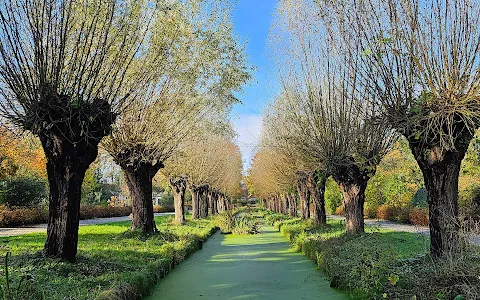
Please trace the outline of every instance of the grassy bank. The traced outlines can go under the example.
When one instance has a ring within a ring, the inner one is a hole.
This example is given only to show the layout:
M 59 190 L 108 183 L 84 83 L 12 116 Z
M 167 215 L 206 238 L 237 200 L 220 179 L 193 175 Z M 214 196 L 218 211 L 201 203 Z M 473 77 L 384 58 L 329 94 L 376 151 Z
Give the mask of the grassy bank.
M 329 220 L 327 226 L 316 227 L 309 221 L 302 221 L 297 219 L 274 222 L 276 226 L 286 236 L 295 247 L 297 251 L 301 252 L 316 263 L 327 275 L 331 282 L 331 286 L 342 289 L 348 292 L 352 299 L 480 299 L 480 261 L 477 248 L 466 249 L 461 258 L 439 262 L 434 260 L 428 255 L 429 243 L 428 236 L 411 233 L 396 232 L 372 228 L 367 228 L 367 233 L 357 236 L 348 236 L 344 234 L 345 228 L 339 221 Z
M 171 217 L 155 217 L 157 226 L 160 231 L 159 235 L 146 238 L 127 232 L 130 225 L 130 221 L 124 222 L 80 227 L 77 263 L 71 264 L 55 259 L 45 258 L 41 252 L 46 235 L 40 233 L 2 239 L 3 245 L 2 249 L 3 253 L 10 251 L 12 255 L 9 265 L 12 293 L 21 293 L 10 299 L 72 299 L 140 299 L 156 282 L 190 254 L 201 247 L 201 241 L 206 240 L 215 230 L 212 220 L 188 220 L 186 226 L 173 226 Z M 2 286 L 6 285 L 4 276 L 2 276 Z M 16 288 L 21 281 L 21 289 Z M 6 274 L 3 269 L 2 275 Z

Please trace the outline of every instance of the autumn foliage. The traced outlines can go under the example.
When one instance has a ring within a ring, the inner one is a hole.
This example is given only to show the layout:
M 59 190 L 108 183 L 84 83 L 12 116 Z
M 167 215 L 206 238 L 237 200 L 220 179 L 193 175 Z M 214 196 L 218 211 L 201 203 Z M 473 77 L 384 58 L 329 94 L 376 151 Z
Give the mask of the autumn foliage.
M 5 126 L 0 126 L 0 179 L 9 176 L 32 177 L 44 179 L 46 178 L 46 159 L 42 148 L 38 139 L 31 135 L 26 133 L 14 133 Z

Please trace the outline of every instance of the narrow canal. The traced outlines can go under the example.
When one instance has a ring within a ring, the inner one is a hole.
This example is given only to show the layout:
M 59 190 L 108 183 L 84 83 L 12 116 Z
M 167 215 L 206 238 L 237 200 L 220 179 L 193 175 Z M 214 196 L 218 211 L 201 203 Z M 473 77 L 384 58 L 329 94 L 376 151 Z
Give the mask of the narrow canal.
M 178 266 L 159 283 L 150 296 L 145 298 L 149 300 L 231 299 L 267 299 L 271 300 L 322 299 L 346 299 L 344 295 L 329 287 L 329 283 L 312 262 L 307 259 L 301 254 L 293 252 L 287 240 L 278 232 L 271 227 L 263 227 L 261 234 L 243 236 L 237 235 L 224 235 L 217 233 L 205 243 L 203 249 L 197 252 Z

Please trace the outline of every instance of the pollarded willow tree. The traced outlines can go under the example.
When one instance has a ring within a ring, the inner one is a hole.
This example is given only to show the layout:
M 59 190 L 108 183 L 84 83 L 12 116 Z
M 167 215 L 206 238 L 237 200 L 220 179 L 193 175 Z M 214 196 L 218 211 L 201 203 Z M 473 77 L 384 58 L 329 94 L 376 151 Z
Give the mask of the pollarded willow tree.
M 242 156 L 239 147 L 230 139 L 224 139 L 221 143 L 221 147 L 223 154 L 221 157 L 219 172 L 212 184 L 215 193 L 213 201 L 215 201 L 217 207 L 216 212 L 222 212 L 231 209 L 232 203 L 232 199 L 241 197 L 242 193 L 241 181 L 243 180 L 242 169 L 243 171 Z
M 288 138 L 306 157 L 315 158 L 316 163 L 321 164 L 322 173 L 309 184 L 311 186 L 319 181 L 325 184 L 326 174 L 331 175 L 341 188 L 344 198 L 347 233 L 360 233 L 364 231 L 364 222 L 363 209 L 365 197 L 364 193 L 369 179 L 375 174 L 376 167 L 382 158 L 390 148 L 395 136 L 381 117 L 379 108 L 373 105 L 369 96 L 356 91 L 355 83 L 358 76 L 355 68 L 349 67 L 355 63 L 355 59 L 335 46 L 330 39 L 320 17 L 321 11 L 309 0 L 292 2 L 287 0 L 282 2 L 279 8 L 280 15 L 285 19 L 285 32 L 283 36 L 289 39 L 283 42 L 288 60 L 283 64 L 282 79 L 283 90 L 282 100 L 279 104 L 293 128 Z
M 242 167 L 240 152 L 229 137 L 224 135 L 207 131 L 183 143 L 175 154 L 166 163 L 166 167 L 161 171 L 168 180 L 174 194 L 175 208 L 175 222 L 179 224 L 185 224 L 184 207 L 186 188 L 190 190 L 192 197 L 192 219 L 203 218 L 209 214 L 213 215 L 228 209 L 227 197 L 237 196 L 240 186 Z
M 188 176 L 187 186 L 192 196 L 192 219 L 201 218 L 205 218 L 209 213 L 214 214 L 217 212 L 212 198 L 208 198 L 208 191 L 213 188 L 214 184 L 219 180 L 218 176 L 222 176 L 222 170 L 225 166 L 223 156 L 228 155 L 225 151 L 224 146 L 224 141 L 226 137 L 212 133 L 204 132 L 204 134 L 198 136 L 189 142 L 190 145 L 186 148 L 185 158 L 181 162 L 184 169 L 184 173 Z
M 28 0 L 5 0 L 0 3 L 0 106 L 2 115 L 15 125 L 36 135 L 40 138 L 47 160 L 47 171 L 50 191 L 49 204 L 49 217 L 45 250 L 47 254 L 73 261 L 77 251 L 81 186 L 87 169 L 97 156 L 99 141 L 109 134 L 117 114 L 130 98 L 130 91 L 125 84 L 125 76 L 145 36 L 149 19 L 144 1 L 93 0 L 89 1 L 60 0 L 56 1 Z M 143 75 L 134 80 L 141 83 Z
M 436 257 L 456 255 L 460 252 L 458 209 L 458 181 L 461 162 L 479 124 L 480 108 L 480 1 L 421 0 L 406 1 L 388 0 L 384 1 L 354 1 L 332 2 L 318 1 L 332 35 L 339 37 L 335 42 L 359 60 L 351 66 L 356 70 L 358 80 L 355 84 L 355 90 L 368 96 L 383 108 L 390 123 L 407 138 L 411 150 L 422 171 L 428 195 L 431 254 Z
M 256 154 L 252 162 L 248 177 L 251 184 L 254 189 L 251 193 L 263 201 L 267 209 L 280 213 L 289 213 L 291 217 L 297 217 L 297 203 L 295 190 L 296 176 L 294 169 L 290 165 L 290 157 L 286 157 L 282 152 L 276 151 L 270 147 L 266 147 L 261 144 L 260 149 Z
M 220 173 L 222 149 L 219 148 L 222 146 L 220 136 L 216 136 L 212 131 L 207 129 L 205 122 L 198 123 L 194 133 L 179 146 L 176 152 L 167 162 L 167 167 L 162 171 L 168 179 L 174 195 L 175 213 L 175 219 L 176 223 L 181 224 L 185 223 L 184 211 L 185 193 L 188 187 L 192 197 L 192 219 L 197 219 L 200 217 L 205 217 L 208 213 L 208 204 L 206 207 L 207 197 L 207 193 L 215 179 Z
M 285 92 L 276 97 L 274 103 L 265 114 L 264 121 L 264 131 L 266 146 L 275 149 L 276 152 L 280 152 L 286 161 L 282 169 L 291 180 L 292 173 L 295 173 L 297 191 L 302 205 L 302 219 L 309 219 L 311 216 L 315 224 L 326 224 L 326 214 L 324 197 L 326 180 L 326 168 L 323 156 L 313 151 L 307 151 L 316 145 L 308 145 L 317 141 L 310 139 L 305 139 L 303 143 L 298 143 L 298 137 L 305 136 L 304 128 L 299 127 L 296 122 L 291 116 L 292 112 L 288 106 L 290 100 Z
M 128 75 L 135 77 L 147 72 L 150 81 L 137 87 L 135 100 L 116 122 L 111 135 L 104 142 L 105 147 L 124 171 L 133 201 L 133 216 L 132 229 L 141 230 L 148 235 L 157 231 L 154 220 L 152 198 L 152 180 L 158 170 L 164 167 L 165 161 L 175 153 L 180 145 L 192 135 L 199 122 L 213 111 L 217 112 L 228 111 L 237 100 L 233 95 L 250 77 L 250 68 L 245 59 L 242 46 L 238 44 L 233 35 L 230 19 L 231 8 L 229 2 L 213 0 L 203 1 L 195 1 L 171 3 L 167 1 L 156 3 L 159 7 L 152 23 L 152 35 L 147 49 L 135 61 L 136 70 Z M 168 178 L 176 199 L 176 205 L 185 192 L 186 178 Z M 185 220 L 178 220 L 182 225 Z

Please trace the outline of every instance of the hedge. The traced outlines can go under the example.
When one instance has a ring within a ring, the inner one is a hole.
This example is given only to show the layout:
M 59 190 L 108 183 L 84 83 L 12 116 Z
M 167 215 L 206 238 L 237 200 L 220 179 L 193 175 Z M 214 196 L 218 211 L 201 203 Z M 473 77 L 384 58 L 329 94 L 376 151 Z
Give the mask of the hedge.
M 40 208 L 10 207 L 3 204 L 0 208 L 0 227 L 13 227 L 36 224 L 47 223 L 48 221 L 48 211 Z M 131 207 L 94 206 L 81 206 L 80 211 L 80 219 L 89 219 L 111 217 L 115 217 L 128 216 L 131 212 Z

